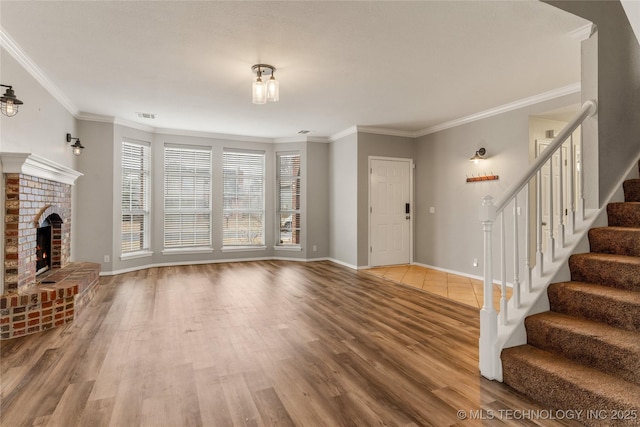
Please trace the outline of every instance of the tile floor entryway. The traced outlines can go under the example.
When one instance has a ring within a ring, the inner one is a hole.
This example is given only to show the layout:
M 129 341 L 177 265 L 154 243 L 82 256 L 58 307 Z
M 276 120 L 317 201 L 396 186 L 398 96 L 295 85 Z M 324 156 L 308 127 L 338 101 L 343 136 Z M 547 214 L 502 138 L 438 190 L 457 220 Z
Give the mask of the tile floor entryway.
M 478 308 L 481 308 L 483 303 L 483 283 L 482 281 L 419 266 L 411 265 L 399 265 L 395 266 L 386 266 L 363 270 L 363 272 L 372 274 L 390 281 L 410 286 L 456 301 L 460 303 Z M 499 310 L 499 305 L 500 293 L 499 286 L 494 285 L 496 292 L 494 292 L 494 306 Z M 512 289 L 507 287 L 507 298 L 511 297 Z

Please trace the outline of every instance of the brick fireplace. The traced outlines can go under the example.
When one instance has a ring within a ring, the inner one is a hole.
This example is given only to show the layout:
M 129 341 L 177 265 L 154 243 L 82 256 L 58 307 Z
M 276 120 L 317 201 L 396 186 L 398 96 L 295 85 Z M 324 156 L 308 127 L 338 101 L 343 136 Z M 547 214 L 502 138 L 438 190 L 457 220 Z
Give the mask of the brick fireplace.
M 81 173 L 33 154 L 23 153 L 0 153 L 4 187 L 3 280 L 4 292 L 0 297 L 0 339 L 8 339 L 46 330 L 72 321 L 77 313 L 92 297 L 98 283 L 99 265 L 94 263 L 70 262 L 71 240 L 72 186 Z M 41 246 L 43 241 L 42 233 L 37 233 L 42 227 L 46 227 L 47 253 L 43 254 Z M 51 258 L 45 269 L 37 259 L 44 256 Z M 36 277 L 39 268 L 43 273 Z

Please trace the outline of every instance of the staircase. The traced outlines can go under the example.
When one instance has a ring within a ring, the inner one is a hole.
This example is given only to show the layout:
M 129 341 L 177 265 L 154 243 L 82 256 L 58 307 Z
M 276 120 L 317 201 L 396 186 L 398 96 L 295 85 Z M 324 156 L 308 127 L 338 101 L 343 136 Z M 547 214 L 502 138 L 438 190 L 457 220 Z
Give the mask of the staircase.
M 572 255 L 569 260 L 572 281 L 552 284 L 547 289 L 551 310 L 525 318 L 527 344 L 505 349 L 501 353 L 504 382 L 549 408 L 584 411 L 579 421 L 587 425 L 603 425 L 640 426 L 640 179 L 624 181 L 624 203 L 612 203 L 607 206 L 608 226 L 589 230 L 590 253 Z

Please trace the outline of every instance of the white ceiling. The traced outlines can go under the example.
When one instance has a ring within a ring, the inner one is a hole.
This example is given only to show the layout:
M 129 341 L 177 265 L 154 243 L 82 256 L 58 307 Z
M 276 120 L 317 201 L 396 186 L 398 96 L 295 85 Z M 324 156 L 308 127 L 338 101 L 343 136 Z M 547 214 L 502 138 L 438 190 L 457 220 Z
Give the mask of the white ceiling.
M 355 125 L 386 128 L 404 132 L 414 132 L 535 95 L 580 82 L 580 43 L 568 35 L 588 22 L 539 1 L 388 1 L 384 2 L 356 1 L 253 2 L 235 1 L 1 1 L 0 12 L 2 29 L 62 92 L 79 112 L 109 116 L 158 128 L 277 138 L 295 137 L 300 129 L 311 130 L 309 136 L 328 137 Z M 252 64 L 263 62 L 274 65 L 281 87 L 280 102 L 254 106 L 251 101 Z M 155 120 L 137 118 L 136 111 L 156 114 Z

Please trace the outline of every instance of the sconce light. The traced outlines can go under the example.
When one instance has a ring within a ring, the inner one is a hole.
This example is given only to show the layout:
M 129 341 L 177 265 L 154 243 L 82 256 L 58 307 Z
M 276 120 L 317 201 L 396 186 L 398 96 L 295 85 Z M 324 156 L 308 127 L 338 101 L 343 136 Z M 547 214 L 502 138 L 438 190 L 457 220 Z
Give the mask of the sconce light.
M 254 104 L 264 104 L 268 101 L 271 102 L 275 102 L 279 101 L 279 82 L 275 79 L 274 74 L 276 70 L 274 66 L 266 64 L 256 64 L 251 67 L 253 72 L 256 72 L 256 79 L 252 84 L 252 99 Z M 262 81 L 262 74 L 271 76 L 266 84 Z
M 70 141 L 75 140 L 75 144 L 71 144 L 71 146 L 73 150 L 73 154 L 77 156 L 81 155 L 82 151 L 85 147 L 83 146 L 82 145 L 79 138 L 73 138 L 70 133 L 66 133 L 66 138 L 67 142 L 72 142 Z
M 6 87 L 7 89 L 2 97 L 0 97 L 0 109 L 3 114 L 8 117 L 14 117 L 18 112 L 19 105 L 23 104 L 22 100 L 17 99 L 11 85 L 0 84 L 1 87 Z
M 476 165 L 480 160 L 484 160 L 484 157 L 486 153 L 486 149 L 485 148 L 481 148 L 477 150 L 474 156 L 469 159 L 469 160 L 474 162 Z

